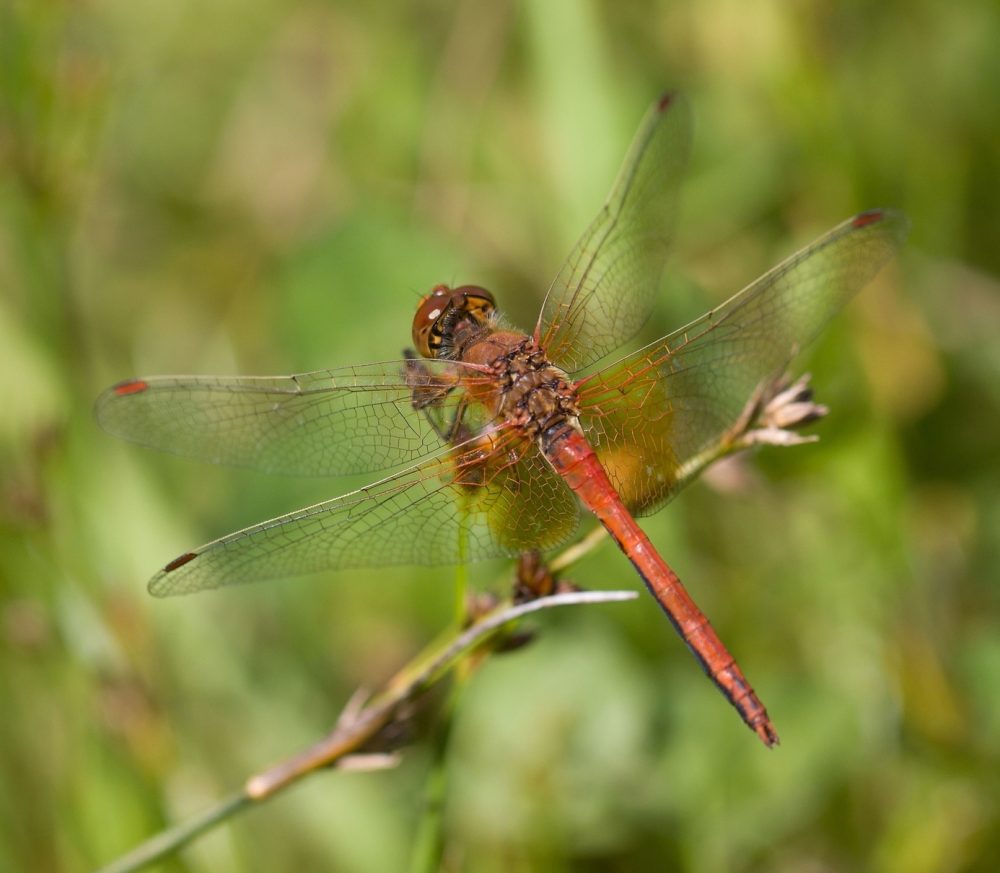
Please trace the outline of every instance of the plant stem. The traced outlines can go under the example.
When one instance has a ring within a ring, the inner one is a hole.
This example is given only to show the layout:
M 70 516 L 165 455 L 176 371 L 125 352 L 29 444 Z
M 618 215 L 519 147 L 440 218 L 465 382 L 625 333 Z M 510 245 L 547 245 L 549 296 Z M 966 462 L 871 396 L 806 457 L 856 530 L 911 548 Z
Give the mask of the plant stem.
M 101 869 L 96 873 L 130 873 L 150 864 L 169 854 L 174 853 L 200 835 L 254 803 L 253 799 L 245 791 L 236 793 L 205 812 L 186 822 L 162 832 L 141 844 L 137 848 Z
M 410 662 L 364 705 L 356 706 L 349 704 L 329 735 L 305 750 L 248 779 L 244 789 L 188 822 L 157 834 L 126 855 L 102 869 L 98 873 L 132 873 L 174 852 L 208 830 L 250 807 L 264 801 L 318 770 L 332 766 L 347 756 L 364 750 L 398 714 L 401 706 L 431 688 L 470 653 L 480 649 L 512 622 L 530 613 L 553 607 L 625 601 L 637 597 L 634 591 L 571 591 L 514 605 L 504 600 L 465 630 L 453 629 Z M 443 764 L 428 787 L 428 802 L 434 816 L 439 817 L 445 785 Z M 444 850 L 439 831 L 428 835 L 427 859 Z M 439 743 L 446 743 L 451 714 L 449 705 Z M 455 693 L 464 683 L 458 681 Z

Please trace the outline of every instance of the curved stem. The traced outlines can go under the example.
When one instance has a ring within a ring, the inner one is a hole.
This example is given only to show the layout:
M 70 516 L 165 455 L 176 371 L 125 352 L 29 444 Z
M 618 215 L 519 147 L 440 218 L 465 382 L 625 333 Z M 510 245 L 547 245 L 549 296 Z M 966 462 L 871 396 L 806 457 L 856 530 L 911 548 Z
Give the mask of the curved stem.
M 243 790 L 189 821 L 154 836 L 126 855 L 101 869 L 98 873 L 132 873 L 176 851 L 203 833 L 250 807 L 266 800 L 318 770 L 335 765 L 346 757 L 365 749 L 366 744 L 378 739 L 378 733 L 398 716 L 402 707 L 435 685 L 465 656 L 485 645 L 512 622 L 528 614 L 552 607 L 626 601 L 638 596 L 634 591 L 574 591 L 562 593 L 515 605 L 504 600 L 466 629 L 459 632 L 452 631 L 414 659 L 385 684 L 382 691 L 360 706 L 350 702 L 329 735 L 305 750 L 248 779 Z
M 451 687 L 433 730 L 431 740 L 432 758 L 424 790 L 420 820 L 411 856 L 410 873 L 433 873 L 441 869 L 441 863 L 445 850 L 444 823 L 444 808 L 448 784 L 448 751 L 458 700 L 464 691 L 467 677 L 463 677 Z
M 130 873 L 148 865 L 171 853 L 175 852 L 205 832 L 254 803 L 253 799 L 243 791 L 232 795 L 212 808 L 182 824 L 164 831 L 151 838 L 130 852 L 108 865 L 99 869 L 98 873 Z

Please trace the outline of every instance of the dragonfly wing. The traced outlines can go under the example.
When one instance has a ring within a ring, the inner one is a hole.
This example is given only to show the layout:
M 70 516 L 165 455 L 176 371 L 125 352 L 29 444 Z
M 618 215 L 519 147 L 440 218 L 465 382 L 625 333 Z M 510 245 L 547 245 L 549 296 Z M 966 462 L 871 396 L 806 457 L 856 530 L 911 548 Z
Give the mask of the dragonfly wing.
M 156 596 L 169 596 L 241 583 L 331 569 L 399 564 L 448 564 L 517 554 L 528 549 L 553 547 L 570 538 L 578 524 L 578 507 L 572 492 L 548 466 L 533 443 L 522 438 L 505 440 L 486 456 L 476 440 L 360 490 L 232 533 L 173 560 L 149 582 L 149 591 Z
M 441 385 L 454 378 L 454 363 L 427 360 L 418 371 L 411 362 L 401 361 L 357 366 L 282 377 L 163 376 L 125 381 L 105 391 L 96 401 L 95 414 L 101 426 L 114 435 L 148 447 L 209 462 L 247 467 L 267 472 L 294 475 L 338 475 L 384 470 L 410 463 L 440 448 L 441 440 L 428 417 L 413 409 L 413 391 L 441 391 Z M 437 413 L 443 420 L 458 401 L 458 390 L 444 395 Z
M 571 373 L 593 364 L 635 336 L 649 316 L 672 236 L 680 182 L 686 167 L 691 141 L 691 114 L 687 102 L 677 94 L 667 94 L 654 104 L 645 116 L 604 207 L 580 239 L 547 292 L 535 334 L 551 361 Z
M 639 514 L 651 512 L 667 502 L 698 468 L 696 460 L 715 448 L 736 423 L 757 388 L 781 374 L 795 354 L 815 337 L 832 316 L 877 273 L 902 244 L 909 226 L 904 214 L 889 210 L 874 210 L 845 221 L 720 305 L 685 327 L 619 361 L 582 384 L 581 398 L 587 435 L 630 507 Z
M 579 502 L 562 477 L 555 473 L 539 451 L 536 442 L 524 440 L 515 451 L 508 450 L 505 459 L 498 461 L 496 471 L 491 474 L 491 486 L 503 497 L 492 502 L 486 522 L 506 555 L 516 555 L 526 551 L 555 548 L 571 539 L 578 528 L 580 512 Z

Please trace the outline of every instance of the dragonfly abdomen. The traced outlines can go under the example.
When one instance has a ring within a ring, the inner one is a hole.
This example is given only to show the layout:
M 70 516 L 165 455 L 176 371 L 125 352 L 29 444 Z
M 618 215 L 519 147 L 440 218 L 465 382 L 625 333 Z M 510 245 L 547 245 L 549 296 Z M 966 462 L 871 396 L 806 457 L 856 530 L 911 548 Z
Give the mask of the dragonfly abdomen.
M 664 610 L 680 636 L 706 672 L 749 726 L 769 748 L 779 743 L 779 739 L 764 706 L 704 614 L 685 589 L 679 578 L 659 554 L 633 518 L 613 487 L 593 449 L 579 430 L 567 425 L 553 430 L 543 443 L 542 450 L 550 464 L 608 531 L 636 569 L 646 586 Z

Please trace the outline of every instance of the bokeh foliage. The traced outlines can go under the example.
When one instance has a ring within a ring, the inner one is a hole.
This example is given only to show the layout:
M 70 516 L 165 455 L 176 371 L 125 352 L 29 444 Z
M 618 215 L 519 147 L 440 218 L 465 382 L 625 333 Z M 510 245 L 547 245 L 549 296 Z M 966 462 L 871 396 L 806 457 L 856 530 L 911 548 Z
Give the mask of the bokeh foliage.
M 624 870 L 994 870 L 1000 860 L 1000 253 L 1000 7 L 989 0 L 856 2 L 428 2 L 414 3 L 3 0 L 0 4 L 0 627 L 0 870 L 87 870 L 228 792 L 249 772 L 325 732 L 354 686 L 377 684 L 449 620 L 452 571 L 401 568 L 274 584 L 159 602 L 146 597 L 142 582 L 165 560 L 210 537 L 329 495 L 353 483 L 281 481 L 151 456 L 103 436 L 89 411 L 100 388 L 127 375 L 163 372 L 287 372 L 398 356 L 417 296 L 438 281 L 486 284 L 527 327 L 564 252 L 600 203 L 644 106 L 665 86 L 690 93 L 698 129 L 674 266 L 648 337 L 682 323 L 846 215 L 876 205 L 900 206 L 915 226 L 904 258 L 841 317 L 807 359 L 822 400 L 833 407 L 818 446 L 767 452 L 686 494 L 646 526 L 733 649 L 773 715 L 784 745 L 767 753 L 710 687 L 651 602 L 545 615 L 539 643 L 477 674 L 459 709 L 450 757 L 447 869 L 477 871 Z M 419 743 L 394 772 L 324 777 L 196 844 L 167 870 L 403 870 L 417 826 L 428 752 Z M 626 561 L 607 548 L 574 571 L 581 584 L 636 586 Z M 475 567 L 477 584 L 494 583 L 504 566 Z

